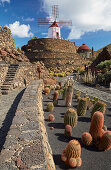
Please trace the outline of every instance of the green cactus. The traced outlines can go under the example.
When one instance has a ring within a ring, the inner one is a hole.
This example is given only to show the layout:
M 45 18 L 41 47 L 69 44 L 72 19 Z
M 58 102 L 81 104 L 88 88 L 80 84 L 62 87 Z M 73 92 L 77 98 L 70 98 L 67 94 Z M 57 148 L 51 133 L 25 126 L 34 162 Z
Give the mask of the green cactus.
M 64 117 L 64 123 L 65 125 L 69 125 L 73 127 L 72 128 L 76 126 L 77 124 L 77 122 L 78 118 L 77 113 L 73 108 L 69 108 L 65 114 Z
M 67 87 L 66 85 L 63 89 L 63 93 L 62 98 L 64 101 L 66 99 Z
M 78 116 L 84 116 L 86 114 L 87 108 L 87 99 L 85 98 L 81 98 L 77 107 L 77 112 Z
M 54 106 L 52 102 L 49 102 L 47 105 L 47 110 L 48 112 L 52 112 L 54 108 Z
M 59 94 L 58 91 L 55 91 L 53 97 L 53 103 L 55 107 L 58 103 Z
M 104 102 L 100 101 L 96 102 L 96 103 L 93 108 L 91 112 L 91 119 L 93 115 L 96 111 L 99 111 L 103 113 L 104 114 L 105 114 L 106 108 L 106 104 Z
M 79 96 L 80 98 L 81 92 L 79 91 L 77 91 L 75 95 L 75 97 L 77 100 Z
M 69 107 L 72 105 L 72 101 L 73 93 L 73 87 L 72 86 L 68 86 L 66 94 L 66 106 Z
M 81 155 L 81 146 L 78 140 L 71 140 L 67 145 L 65 149 L 66 150 L 63 150 L 61 157 L 62 161 L 63 161 L 68 165 L 72 167 L 74 167 L 81 166 L 82 162 L 81 157 L 80 159 Z
M 86 132 L 85 131 L 82 135 L 82 139 L 81 137 L 82 143 L 86 146 L 90 146 L 92 143 L 92 137 L 90 133 Z

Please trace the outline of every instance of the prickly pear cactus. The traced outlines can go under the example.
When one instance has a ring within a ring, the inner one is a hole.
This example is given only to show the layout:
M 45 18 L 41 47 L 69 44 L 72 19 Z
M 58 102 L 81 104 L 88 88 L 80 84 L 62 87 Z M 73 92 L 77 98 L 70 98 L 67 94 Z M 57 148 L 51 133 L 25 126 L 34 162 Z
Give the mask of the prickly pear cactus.
M 103 132 L 102 134 L 102 129 L 104 122 L 104 116 L 102 112 L 96 111 L 98 112 L 95 112 L 91 120 L 90 131 L 89 132 L 91 135 L 93 139 L 93 143 L 97 146 L 98 146 L 100 142 L 100 137 L 101 139 Z
M 73 93 L 73 87 L 72 86 L 68 86 L 66 94 L 66 106 L 69 107 L 72 105 L 72 101 Z
M 63 161 L 68 165 L 72 167 L 76 167 L 79 166 L 77 167 L 81 166 L 82 162 L 81 157 L 81 146 L 78 140 L 71 140 L 67 145 L 65 149 L 66 150 L 63 150 L 61 157 L 62 161 Z
M 100 143 L 98 147 L 99 150 L 104 150 L 105 151 L 111 149 L 111 131 L 105 131 L 102 137 L 101 138 Z
M 66 137 L 70 137 L 72 134 L 72 126 L 68 125 L 65 126 L 65 130 L 64 134 Z
M 47 105 L 47 110 L 48 112 L 52 112 L 54 108 L 54 106 L 52 102 L 49 102 Z
M 65 125 L 69 125 L 73 127 L 74 127 L 78 124 L 77 123 L 78 118 L 77 113 L 73 108 L 69 108 L 65 114 L 64 117 L 64 123 Z
M 53 103 L 55 107 L 58 103 L 59 94 L 58 91 L 55 91 L 53 97 Z
M 82 143 L 86 146 L 90 146 L 92 143 L 92 137 L 90 133 L 86 132 L 85 131 L 82 135 L 82 139 L 81 137 Z
M 77 107 L 77 112 L 78 116 L 84 116 L 86 114 L 87 108 L 87 99 L 85 98 L 81 98 Z
M 49 114 L 48 119 L 50 121 L 54 121 L 55 119 L 55 118 L 53 114 Z
M 106 108 L 106 104 L 104 102 L 100 101 L 96 102 L 96 103 L 93 108 L 91 114 L 91 119 L 93 115 L 96 111 L 99 111 L 103 113 L 104 114 L 105 114 Z
M 47 86 L 44 90 L 45 95 L 49 94 L 50 92 L 50 90 Z

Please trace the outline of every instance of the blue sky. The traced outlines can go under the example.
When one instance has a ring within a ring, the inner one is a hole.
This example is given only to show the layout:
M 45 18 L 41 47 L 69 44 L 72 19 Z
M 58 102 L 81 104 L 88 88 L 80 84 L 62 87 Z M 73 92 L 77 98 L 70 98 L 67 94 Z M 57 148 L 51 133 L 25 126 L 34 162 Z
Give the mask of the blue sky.
M 90 48 L 94 47 L 94 50 L 97 50 L 111 43 L 111 0 L 84 0 L 84 2 L 81 0 L 0 0 L 0 26 L 4 26 L 7 25 L 11 29 L 13 36 L 15 40 L 16 47 L 24 45 L 33 37 L 37 36 L 40 38 L 47 37 L 48 29 L 48 27 L 44 28 L 42 28 L 38 27 L 37 23 L 37 19 L 40 18 L 50 17 L 51 13 L 51 6 L 54 5 L 59 5 L 59 19 L 62 20 L 72 20 L 72 27 L 65 27 L 61 28 L 61 34 L 64 40 L 65 39 L 70 39 L 70 41 L 75 42 L 78 47 L 84 43 L 86 43 Z

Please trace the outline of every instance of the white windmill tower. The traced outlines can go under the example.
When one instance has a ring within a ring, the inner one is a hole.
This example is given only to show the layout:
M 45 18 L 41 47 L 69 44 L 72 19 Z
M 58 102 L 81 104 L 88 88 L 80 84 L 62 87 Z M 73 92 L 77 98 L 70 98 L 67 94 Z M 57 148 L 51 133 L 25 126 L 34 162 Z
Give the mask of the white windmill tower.
M 59 14 L 58 5 L 53 5 L 52 7 L 51 14 L 51 18 L 48 19 L 44 18 L 39 18 L 38 21 L 38 25 L 41 26 L 47 26 L 47 25 L 49 26 L 48 31 L 48 38 L 59 39 L 61 39 L 60 26 L 59 28 L 58 24 L 64 26 L 70 26 L 72 25 L 72 21 L 71 20 L 67 21 L 60 21 L 58 22 L 56 21 L 59 16 Z M 52 20 L 54 21 L 51 21 Z

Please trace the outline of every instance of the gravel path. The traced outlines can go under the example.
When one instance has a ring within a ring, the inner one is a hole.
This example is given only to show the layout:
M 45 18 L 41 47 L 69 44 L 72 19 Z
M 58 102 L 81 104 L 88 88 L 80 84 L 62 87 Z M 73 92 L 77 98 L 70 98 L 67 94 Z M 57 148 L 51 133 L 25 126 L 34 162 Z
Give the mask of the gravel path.
M 11 92 L 7 95 L 1 95 L 0 98 L 0 129 L 1 127 L 3 122 L 6 116 L 6 115 L 11 107 L 11 106 L 13 103 L 15 99 L 18 94 L 18 92 L 19 94 L 21 90 L 22 92 L 23 88 L 20 89 L 16 90 L 15 90 Z

